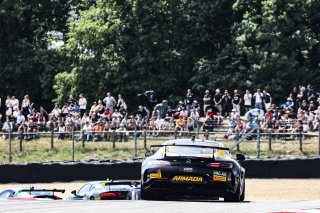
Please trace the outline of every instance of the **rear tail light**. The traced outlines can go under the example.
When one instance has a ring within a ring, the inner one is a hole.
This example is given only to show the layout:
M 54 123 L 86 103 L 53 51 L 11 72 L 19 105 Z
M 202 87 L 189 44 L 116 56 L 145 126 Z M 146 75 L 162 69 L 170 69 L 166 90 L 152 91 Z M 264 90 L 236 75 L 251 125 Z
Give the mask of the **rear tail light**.
M 148 164 L 150 166 L 166 166 L 170 165 L 170 162 L 162 160 L 151 160 L 153 161 L 149 161 Z
M 209 166 L 213 168 L 226 168 L 230 169 L 233 168 L 233 164 L 232 163 L 222 162 L 213 162 L 215 163 L 210 163 Z
M 100 197 L 116 197 L 117 195 L 115 193 L 111 192 L 103 192 L 105 193 L 100 193 Z

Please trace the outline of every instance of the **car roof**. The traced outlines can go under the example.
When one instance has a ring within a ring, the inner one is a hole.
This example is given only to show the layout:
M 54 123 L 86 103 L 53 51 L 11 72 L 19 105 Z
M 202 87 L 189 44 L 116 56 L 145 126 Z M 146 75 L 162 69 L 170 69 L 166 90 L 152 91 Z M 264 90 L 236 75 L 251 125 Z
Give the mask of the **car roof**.
M 162 145 L 191 145 L 200 146 L 217 147 L 225 147 L 222 143 L 215 141 L 208 140 L 192 139 L 172 139 L 174 140 L 170 140 L 163 143 Z

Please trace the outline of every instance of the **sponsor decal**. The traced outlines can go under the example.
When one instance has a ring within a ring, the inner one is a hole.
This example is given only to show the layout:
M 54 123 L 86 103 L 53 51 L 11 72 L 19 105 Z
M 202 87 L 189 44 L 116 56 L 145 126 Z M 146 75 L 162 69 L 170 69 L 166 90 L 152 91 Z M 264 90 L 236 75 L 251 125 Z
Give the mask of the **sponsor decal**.
M 203 182 L 203 177 L 195 176 L 174 176 L 172 180 L 172 181 L 183 182 Z
M 214 171 L 213 174 L 213 180 L 216 181 L 222 182 L 226 182 L 227 174 L 226 172 L 216 171 Z
M 161 177 L 161 173 L 150 173 L 149 177 L 152 179 L 162 178 Z
M 187 159 L 186 162 L 186 164 L 191 164 L 192 160 L 191 162 L 191 159 Z
M 193 168 L 185 168 L 187 167 L 183 168 L 183 171 L 186 172 L 193 172 Z

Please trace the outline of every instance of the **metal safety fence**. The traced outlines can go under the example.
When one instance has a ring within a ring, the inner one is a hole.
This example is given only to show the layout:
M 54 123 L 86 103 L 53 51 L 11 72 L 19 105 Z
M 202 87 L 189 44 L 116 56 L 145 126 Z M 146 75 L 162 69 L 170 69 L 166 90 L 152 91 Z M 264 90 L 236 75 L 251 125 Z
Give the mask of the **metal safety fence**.
M 130 157 L 137 158 L 138 156 L 138 140 L 142 142 L 144 150 L 148 149 L 148 143 L 158 141 L 158 143 L 173 139 L 182 138 L 190 138 L 193 136 L 198 139 L 209 140 L 213 140 L 226 143 L 231 150 L 242 151 L 241 146 L 249 141 L 252 149 L 255 145 L 255 157 L 260 158 L 261 156 L 261 144 L 267 144 L 267 152 L 273 152 L 273 145 L 278 141 L 291 143 L 292 142 L 298 143 L 299 151 L 304 155 L 304 145 L 306 145 L 308 140 L 313 139 L 313 143 L 317 142 L 317 151 L 316 155 L 320 156 L 320 127 L 318 128 L 318 132 L 308 133 L 303 132 L 301 127 L 299 131 L 294 133 L 288 132 L 262 132 L 258 121 L 258 126 L 243 133 L 235 133 L 233 132 L 228 135 L 234 139 L 230 140 L 225 137 L 226 129 L 231 127 L 227 125 L 217 126 L 211 130 L 198 127 L 194 129 L 182 131 L 174 130 L 149 130 L 145 128 L 141 130 L 136 129 L 128 131 L 120 131 L 115 129 L 107 131 L 94 131 L 90 132 L 76 131 L 74 125 L 72 125 L 72 131 L 67 133 L 60 133 L 53 130 L 45 132 L 30 133 L 18 132 L 12 132 L 9 124 L 9 131 L 1 133 L 8 143 L 8 149 L 7 154 L 9 163 L 12 163 L 12 144 L 13 140 L 19 142 L 19 148 L 18 152 L 24 152 L 24 143 L 28 142 L 28 143 L 35 139 L 44 138 L 49 139 L 49 149 L 54 149 L 56 139 L 66 140 L 71 141 L 70 154 L 70 158 L 67 160 L 75 161 L 75 143 L 77 142 L 82 144 L 82 148 L 85 148 L 88 141 L 87 136 L 89 133 L 91 142 L 104 142 L 112 144 L 112 149 L 116 149 L 118 143 L 132 143 L 132 151 L 133 155 Z

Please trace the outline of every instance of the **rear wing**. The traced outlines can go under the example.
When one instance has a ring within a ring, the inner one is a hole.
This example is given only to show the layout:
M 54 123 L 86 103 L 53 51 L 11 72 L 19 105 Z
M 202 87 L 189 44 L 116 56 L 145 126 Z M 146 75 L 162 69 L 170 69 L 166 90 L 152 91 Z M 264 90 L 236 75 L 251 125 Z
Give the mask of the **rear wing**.
M 55 191 L 56 192 L 64 193 L 65 191 L 65 189 L 36 189 L 33 187 L 32 187 L 28 189 L 22 189 L 18 191 L 21 192 L 29 192 L 27 193 L 31 194 L 31 192 L 52 192 L 54 196 Z
M 112 186 L 117 185 L 126 185 L 133 186 L 137 186 L 141 183 L 138 181 L 114 181 L 110 180 L 112 181 L 103 182 L 102 184 L 106 185 L 104 186 L 109 186 L 114 185 Z

